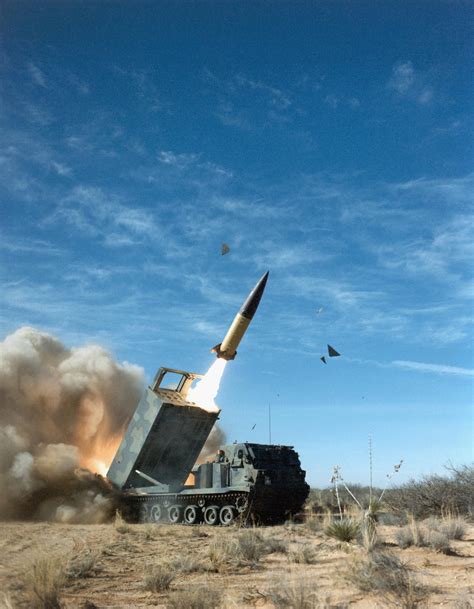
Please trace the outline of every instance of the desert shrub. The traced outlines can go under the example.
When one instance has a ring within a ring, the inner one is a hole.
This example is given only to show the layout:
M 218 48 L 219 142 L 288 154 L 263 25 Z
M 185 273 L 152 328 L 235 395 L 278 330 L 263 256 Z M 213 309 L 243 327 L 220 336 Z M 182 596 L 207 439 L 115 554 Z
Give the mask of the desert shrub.
M 305 519 L 305 527 L 310 531 L 314 533 L 317 533 L 322 531 L 324 527 L 323 528 L 323 523 L 321 517 L 315 517 L 313 514 Z
M 297 549 L 290 552 L 289 557 L 290 561 L 299 564 L 314 564 L 316 561 L 316 556 L 314 548 L 308 544 L 303 544 L 305 545 L 300 545 Z
M 414 545 L 413 533 L 409 526 L 406 526 L 396 531 L 395 535 L 396 543 L 400 548 L 405 549 L 413 545 Z
M 145 590 L 155 592 L 161 592 L 169 589 L 171 584 L 176 576 L 176 570 L 171 565 L 164 563 L 150 566 L 147 571 L 143 579 L 143 586 Z
M 345 542 L 350 542 L 356 538 L 360 531 L 360 524 L 356 521 L 352 519 L 342 519 L 333 521 L 325 530 L 326 535 Z
M 124 534 L 130 532 L 130 525 L 126 523 L 121 514 L 119 510 L 116 510 L 114 522 L 114 527 L 117 532 L 121 534 Z
M 207 586 L 197 588 L 173 592 L 170 596 L 168 602 L 168 607 L 171 609 L 217 609 L 222 606 L 222 591 L 217 588 L 210 588 Z
M 65 572 L 68 578 L 77 578 L 90 576 L 96 569 L 96 565 L 98 557 L 98 553 L 93 553 L 90 549 L 86 548 L 74 556 L 68 561 Z
M 256 563 L 265 555 L 275 552 L 279 552 L 286 553 L 287 547 L 284 541 L 265 539 L 260 532 L 255 529 L 249 529 L 230 536 L 225 534 L 216 535 L 209 545 L 208 556 L 214 568 L 219 571 L 226 567 L 226 565 L 232 564 L 236 565 L 248 563 Z
M 407 524 L 407 517 L 405 513 L 401 514 L 397 514 L 392 512 L 381 512 L 378 516 L 378 520 L 379 524 L 383 525 L 392 526 L 402 526 Z
M 318 605 L 318 597 L 313 585 L 305 581 L 301 580 L 296 582 L 284 582 L 273 588 L 269 591 L 269 596 L 273 604 L 276 609 L 317 609 Z
M 430 516 L 441 516 L 447 513 L 472 516 L 474 507 L 474 465 L 465 465 L 457 468 L 452 466 L 448 468 L 450 475 L 446 476 L 434 475 L 424 476 L 419 480 L 411 480 L 407 483 L 395 489 L 388 490 L 385 495 L 385 502 L 394 510 L 401 513 L 408 511 L 418 518 L 426 518 Z
M 64 560 L 56 556 L 38 555 L 33 562 L 26 578 L 29 606 L 33 609 L 61 609 L 61 604 L 59 598 L 60 592 L 65 583 L 66 579 L 64 564 Z
M 468 593 L 464 592 L 460 592 L 454 601 L 453 605 L 453 609 L 473 609 L 473 604 L 471 601 L 471 595 Z
M 220 570 L 223 566 L 232 561 L 236 561 L 239 555 L 238 550 L 238 544 L 235 538 L 222 534 L 218 535 L 212 539 L 209 545 L 208 552 L 209 559 L 216 570 Z
M 146 524 L 142 531 L 142 535 L 143 539 L 148 541 L 156 539 L 157 530 L 157 525 L 155 524 Z
M 192 556 L 188 555 L 180 555 L 174 559 L 171 563 L 172 568 L 179 572 L 183 574 L 189 574 L 189 573 L 205 571 L 206 570 L 205 566 L 201 560 Z
M 451 551 L 449 540 L 446 534 L 440 531 L 430 531 L 427 536 L 427 545 L 438 552 L 445 554 L 449 554 Z
M 436 531 L 444 534 L 449 539 L 462 539 L 466 531 L 467 525 L 466 520 L 460 517 L 456 518 L 451 517 L 443 518 L 431 517 L 422 522 L 424 527 L 430 531 Z
M 321 598 L 318 594 L 318 592 L 313 583 L 305 580 L 299 580 L 297 581 L 284 581 L 270 588 L 268 596 L 276 609 L 346 609 L 347 605 L 343 604 L 332 604 L 328 598 Z
M 410 522 L 407 526 L 403 527 L 396 532 L 395 537 L 397 544 L 403 549 L 413 546 L 423 547 L 427 545 L 426 534 L 424 531 L 413 518 L 410 518 Z
M 258 562 L 267 552 L 267 544 L 260 533 L 254 529 L 249 529 L 241 532 L 237 535 L 238 551 L 242 559 L 249 562 Z
M 363 592 L 376 592 L 386 599 L 398 603 L 405 609 L 412 609 L 418 606 L 427 596 L 427 589 L 421 586 L 416 580 L 414 575 L 407 565 L 401 561 L 394 555 L 381 553 L 374 553 L 367 556 L 354 558 L 351 562 L 346 575 L 347 580 Z
M 459 540 L 463 538 L 465 534 L 467 529 L 467 525 L 466 521 L 462 518 L 455 518 L 453 519 L 448 519 L 442 524 L 441 531 L 447 535 L 449 539 Z
M 288 542 L 281 539 L 275 538 L 269 538 L 271 537 L 265 539 L 265 549 L 266 553 L 270 554 L 275 553 L 280 553 L 284 554 L 288 553 Z

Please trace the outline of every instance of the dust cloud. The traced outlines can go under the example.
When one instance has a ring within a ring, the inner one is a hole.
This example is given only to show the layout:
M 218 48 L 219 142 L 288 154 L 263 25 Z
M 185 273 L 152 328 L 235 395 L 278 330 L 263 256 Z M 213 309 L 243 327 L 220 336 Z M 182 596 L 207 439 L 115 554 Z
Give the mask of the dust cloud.
M 104 477 L 146 385 L 142 368 L 125 362 L 118 364 L 107 350 L 97 345 L 68 349 L 54 336 L 30 327 L 22 327 L 0 342 L 0 519 L 47 520 L 69 523 L 98 523 L 108 521 L 115 510 L 115 493 Z M 202 462 L 214 454 L 226 438 L 222 431 L 216 424 L 198 460 Z
M 143 390 L 144 376 L 142 369 L 125 362 L 120 364 L 102 347 L 94 345 L 68 349 L 57 338 L 33 328 L 22 327 L 6 338 L 0 345 L 0 518 L 42 519 L 70 522 L 101 522 L 107 519 L 113 506 L 112 493 L 106 481 L 98 474 L 105 474 Z

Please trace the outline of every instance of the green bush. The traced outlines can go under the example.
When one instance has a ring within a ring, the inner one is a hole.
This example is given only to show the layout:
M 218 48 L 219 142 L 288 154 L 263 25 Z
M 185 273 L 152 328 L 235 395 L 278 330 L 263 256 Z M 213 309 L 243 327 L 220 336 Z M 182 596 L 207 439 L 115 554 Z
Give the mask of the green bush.
M 357 537 L 360 532 L 360 523 L 352 519 L 334 520 L 325 530 L 326 535 L 344 542 L 349 542 L 353 540 Z

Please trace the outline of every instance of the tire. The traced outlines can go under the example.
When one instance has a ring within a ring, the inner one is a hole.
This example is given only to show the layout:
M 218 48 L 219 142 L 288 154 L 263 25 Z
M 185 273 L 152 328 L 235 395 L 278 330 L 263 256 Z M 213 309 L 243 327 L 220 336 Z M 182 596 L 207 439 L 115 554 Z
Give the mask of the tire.
M 194 505 L 190 505 L 185 508 L 184 513 L 184 523 L 188 525 L 192 525 L 197 524 L 200 520 L 200 509 Z
M 206 524 L 213 526 L 219 524 L 219 510 L 218 506 L 210 506 L 204 510 L 204 520 Z
M 235 519 L 236 511 L 234 507 L 230 505 L 225 505 L 227 506 L 222 507 L 219 513 L 219 518 L 221 525 L 225 526 L 229 526 L 233 523 Z
M 169 507 L 168 512 L 168 519 L 170 523 L 175 524 L 179 523 L 181 521 L 182 517 L 182 508 L 177 505 L 173 505 Z
M 150 521 L 153 522 L 158 522 L 161 520 L 162 516 L 162 510 L 160 504 L 156 504 L 151 507 L 150 514 Z

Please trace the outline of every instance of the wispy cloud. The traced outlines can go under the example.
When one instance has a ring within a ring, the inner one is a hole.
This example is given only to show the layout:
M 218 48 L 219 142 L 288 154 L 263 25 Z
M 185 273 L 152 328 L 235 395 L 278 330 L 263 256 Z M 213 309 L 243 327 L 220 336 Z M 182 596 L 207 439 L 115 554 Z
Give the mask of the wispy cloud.
M 76 229 L 89 235 L 102 238 L 104 244 L 114 247 L 129 246 L 137 243 L 145 238 L 156 238 L 160 232 L 153 214 L 148 210 L 142 208 L 126 205 L 121 197 L 113 193 L 107 192 L 100 188 L 83 185 L 74 187 L 58 204 L 54 213 L 44 221 L 45 225 L 55 224 L 59 222 L 65 222 Z
M 285 123 L 291 120 L 292 114 L 295 110 L 294 103 L 291 93 L 260 78 L 253 78 L 245 74 L 239 73 L 225 77 L 220 77 L 210 70 L 206 68 L 203 73 L 203 82 L 210 87 L 210 92 L 217 98 L 214 114 L 224 125 L 246 130 L 250 130 L 258 125 L 263 126 L 259 117 L 263 116 L 266 123 Z
M 43 88 L 47 88 L 46 78 L 43 72 L 37 65 L 32 62 L 28 62 L 27 67 L 28 72 L 31 79 L 34 84 L 38 86 Z
M 433 100 L 434 92 L 432 87 L 426 83 L 426 77 L 416 70 L 411 61 L 407 61 L 397 63 L 393 66 L 391 76 L 386 86 L 395 92 L 399 97 L 413 100 L 422 105 L 427 105 Z
M 444 365 L 400 360 L 396 360 L 392 362 L 392 366 L 403 368 L 409 370 L 444 375 L 465 376 L 470 377 L 474 376 L 474 369 L 470 369 L 448 365 Z

